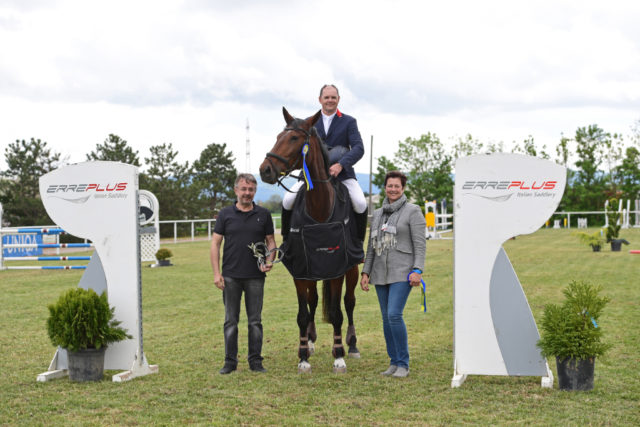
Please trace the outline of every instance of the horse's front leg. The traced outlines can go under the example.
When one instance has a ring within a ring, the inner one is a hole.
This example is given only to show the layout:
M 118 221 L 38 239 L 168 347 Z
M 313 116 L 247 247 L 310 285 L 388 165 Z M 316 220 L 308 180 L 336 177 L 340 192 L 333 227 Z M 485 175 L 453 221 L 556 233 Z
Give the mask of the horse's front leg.
M 317 334 L 315 324 L 315 315 L 318 303 L 318 296 L 316 283 L 314 281 L 313 285 L 308 287 L 308 302 L 310 314 L 307 329 L 307 335 L 308 339 L 309 351 L 310 355 L 313 355 L 314 351 L 314 344 L 317 339 Z
M 299 328 L 299 344 L 298 355 L 300 360 L 298 366 L 298 373 L 311 373 L 311 366 L 308 360 L 310 356 L 307 331 L 310 315 L 309 315 L 307 299 L 307 287 L 306 283 L 296 281 L 296 286 L 299 310 L 298 309 L 297 321 Z
M 345 312 L 346 310 L 348 321 L 348 325 L 345 342 L 349 345 L 348 356 L 355 358 L 360 358 L 360 352 L 356 346 L 357 340 L 353 315 L 356 302 L 355 291 L 358 281 L 358 266 L 355 266 L 347 272 L 345 277 L 346 285 L 346 290 L 344 298 Z
M 333 369 L 333 373 L 346 373 L 347 367 L 344 359 L 345 353 L 342 341 L 341 329 L 343 321 L 343 316 L 341 308 L 341 304 L 342 278 L 331 280 L 331 288 L 329 314 L 329 320 L 332 325 L 334 330 L 332 354 L 334 358 Z

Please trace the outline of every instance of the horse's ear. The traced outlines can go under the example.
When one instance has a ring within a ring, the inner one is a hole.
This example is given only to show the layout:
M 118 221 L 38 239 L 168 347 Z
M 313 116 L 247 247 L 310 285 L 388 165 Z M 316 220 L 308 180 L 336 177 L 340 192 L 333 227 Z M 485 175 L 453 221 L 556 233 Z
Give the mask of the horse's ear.
M 318 111 L 315 115 L 310 118 L 310 127 L 313 127 L 317 121 L 318 121 L 321 116 L 321 110 L 318 110 Z
M 283 109 L 283 115 L 287 125 L 289 125 L 294 119 L 288 112 L 284 106 L 283 105 L 282 111 Z

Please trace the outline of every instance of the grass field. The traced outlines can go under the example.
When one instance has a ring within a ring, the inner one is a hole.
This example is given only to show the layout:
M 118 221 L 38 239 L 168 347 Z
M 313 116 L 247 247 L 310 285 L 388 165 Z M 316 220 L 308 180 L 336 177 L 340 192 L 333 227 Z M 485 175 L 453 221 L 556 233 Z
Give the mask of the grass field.
M 356 326 L 362 359 L 347 359 L 348 374 L 332 374 L 331 325 L 318 323 L 318 341 L 310 375 L 297 374 L 297 305 L 292 281 L 281 264 L 267 277 L 263 310 L 265 374 L 251 373 L 246 362 L 246 316 L 241 317 L 239 371 L 222 377 L 217 372 L 224 362 L 222 293 L 214 287 L 208 259 L 208 242 L 171 244 L 173 268 L 143 269 L 144 346 L 148 361 L 160 366 L 160 373 L 124 383 L 111 383 L 109 371 L 101 383 L 76 384 L 63 379 L 37 384 L 36 375 L 46 370 L 55 351 L 45 332 L 46 307 L 64 290 L 76 286 L 82 272 L 0 271 L 0 354 L 0 425 L 146 425 L 155 424 L 314 425 L 447 425 L 451 424 L 640 425 L 640 304 L 640 255 L 629 255 L 628 248 L 640 249 L 640 230 L 623 230 L 621 235 L 632 243 L 620 253 L 594 253 L 567 230 L 546 230 L 508 241 L 504 245 L 523 286 L 534 316 L 539 323 L 544 305 L 561 299 L 561 289 L 573 278 L 602 285 L 611 300 L 600 321 L 607 341 L 614 345 L 606 358 L 596 361 L 595 389 L 590 392 L 560 392 L 555 384 L 553 390 L 540 388 L 540 377 L 470 376 L 460 389 L 451 389 L 453 351 L 452 340 L 452 240 L 428 242 L 425 278 L 428 285 L 428 314 L 419 311 L 420 292 L 412 291 L 405 313 L 411 352 L 411 375 L 403 381 L 378 375 L 388 364 L 375 292 L 357 291 Z

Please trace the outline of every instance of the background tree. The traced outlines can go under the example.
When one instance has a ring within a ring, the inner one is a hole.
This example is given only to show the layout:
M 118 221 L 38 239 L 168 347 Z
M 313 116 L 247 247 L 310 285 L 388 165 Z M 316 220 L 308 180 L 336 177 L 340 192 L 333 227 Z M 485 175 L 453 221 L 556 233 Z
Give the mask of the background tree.
M 53 152 L 47 147 L 47 143 L 37 139 L 32 138 L 29 142 L 22 140 L 17 140 L 5 149 L 5 158 L 8 168 L 0 173 L 0 198 L 4 212 L 3 219 L 13 226 L 28 225 L 49 225 L 53 222 L 46 213 L 40 197 L 39 186 L 39 178 L 43 175 L 58 167 L 60 160 L 60 154 Z
M 622 135 L 613 133 L 613 135 L 607 134 L 607 137 L 603 139 L 600 151 L 602 154 L 603 163 L 606 167 L 606 176 L 607 194 L 611 197 L 618 197 L 618 193 L 616 176 L 616 169 L 623 157 L 623 139 Z
M 621 193 L 621 198 L 634 200 L 640 197 L 640 151 L 634 146 L 625 148 L 625 156 L 620 165 L 616 169 L 616 175 Z
M 557 158 L 556 162 L 566 167 L 568 166 L 569 159 L 571 155 L 570 146 L 571 139 L 566 137 L 562 133 L 560 141 L 556 147 Z
M 197 195 L 190 185 L 191 169 L 188 162 L 182 164 L 176 160 L 179 152 L 174 149 L 172 143 L 165 143 L 150 147 L 150 157 L 144 159 L 147 170 L 140 175 L 140 188 L 151 191 L 158 199 L 160 206 L 160 213 L 163 219 L 189 219 L 197 212 L 192 212 L 194 204 L 196 205 Z
M 631 143 L 632 142 L 636 147 L 640 149 L 640 119 L 637 119 L 631 127 L 632 132 L 630 136 Z
M 193 173 L 193 185 L 197 192 L 202 208 L 200 214 L 207 218 L 214 216 L 223 207 L 235 198 L 233 187 L 237 171 L 234 166 L 234 158 L 232 153 L 227 151 L 226 143 L 221 144 L 211 143 L 201 153 L 199 159 L 194 162 Z
M 282 197 L 277 194 L 272 194 L 268 200 L 260 203 L 260 207 L 261 206 L 268 210 L 272 213 L 280 214 L 282 207 Z
M 138 151 L 134 151 L 128 144 L 127 141 L 114 134 L 109 134 L 109 135 L 102 144 L 97 144 L 95 150 L 87 154 L 87 160 L 120 161 L 120 162 L 137 166 L 140 166 L 140 162 L 138 156 Z
M 451 155 L 445 152 L 444 146 L 435 134 L 428 133 L 421 135 L 419 139 L 406 138 L 404 142 L 400 142 L 398 150 L 395 154 L 394 161 L 407 176 L 407 197 L 421 205 L 427 200 L 440 200 L 445 199 L 451 201 L 453 196 L 453 188 L 452 167 L 453 159 Z
M 373 176 L 372 183 L 377 186 L 380 190 L 378 201 L 376 205 L 378 207 L 382 206 L 382 203 L 385 197 L 384 184 L 384 180 L 387 172 L 394 170 L 399 170 L 399 168 L 390 160 L 384 156 L 381 156 L 378 161 L 376 172 Z
M 456 159 L 482 153 L 484 145 L 480 140 L 474 139 L 470 133 L 465 136 L 458 139 L 457 143 L 455 143 L 452 149 L 452 156 Z
M 603 172 L 599 169 L 602 162 L 602 151 L 601 146 L 604 140 L 610 136 L 596 125 L 591 125 L 587 127 L 579 127 L 576 131 L 573 141 L 575 145 L 575 171 L 568 183 L 562 203 L 564 209 L 577 211 L 602 209 L 607 198 L 604 193 L 605 181 Z
M 541 149 L 538 149 L 535 143 L 533 136 L 530 135 L 526 138 L 525 138 L 522 144 L 516 143 L 512 151 L 512 152 L 516 153 L 520 153 L 531 156 L 538 157 L 545 159 L 549 159 L 550 157 L 546 150 L 546 145 L 543 145 Z

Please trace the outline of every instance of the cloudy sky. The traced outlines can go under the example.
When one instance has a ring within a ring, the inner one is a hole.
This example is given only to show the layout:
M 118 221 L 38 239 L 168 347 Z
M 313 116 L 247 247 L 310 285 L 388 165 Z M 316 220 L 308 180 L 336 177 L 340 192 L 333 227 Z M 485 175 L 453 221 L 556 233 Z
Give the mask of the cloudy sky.
M 448 144 L 469 133 L 485 142 L 504 142 L 507 147 L 532 135 L 539 146 L 555 147 L 562 133 L 572 137 L 577 127 L 596 123 L 610 133 L 631 134 L 631 126 L 640 119 L 640 7 L 639 1 L 367 1 L 245 0 L 126 1 L 0 0 L 0 168 L 4 168 L 4 149 L 16 139 L 40 138 L 74 162 L 80 161 L 111 133 L 121 136 L 144 158 L 150 146 L 170 141 L 179 151 L 181 161 L 194 161 L 209 142 L 226 143 L 235 154 L 237 169 L 246 171 L 246 123 L 250 122 L 250 171 L 255 172 L 283 126 L 281 107 L 302 118 L 318 111 L 318 90 L 324 83 L 336 83 L 341 93 L 340 110 L 356 117 L 368 154 L 356 167 L 357 172 L 369 172 L 369 140 L 374 139 L 373 155 L 393 157 L 398 141 L 432 131 Z

